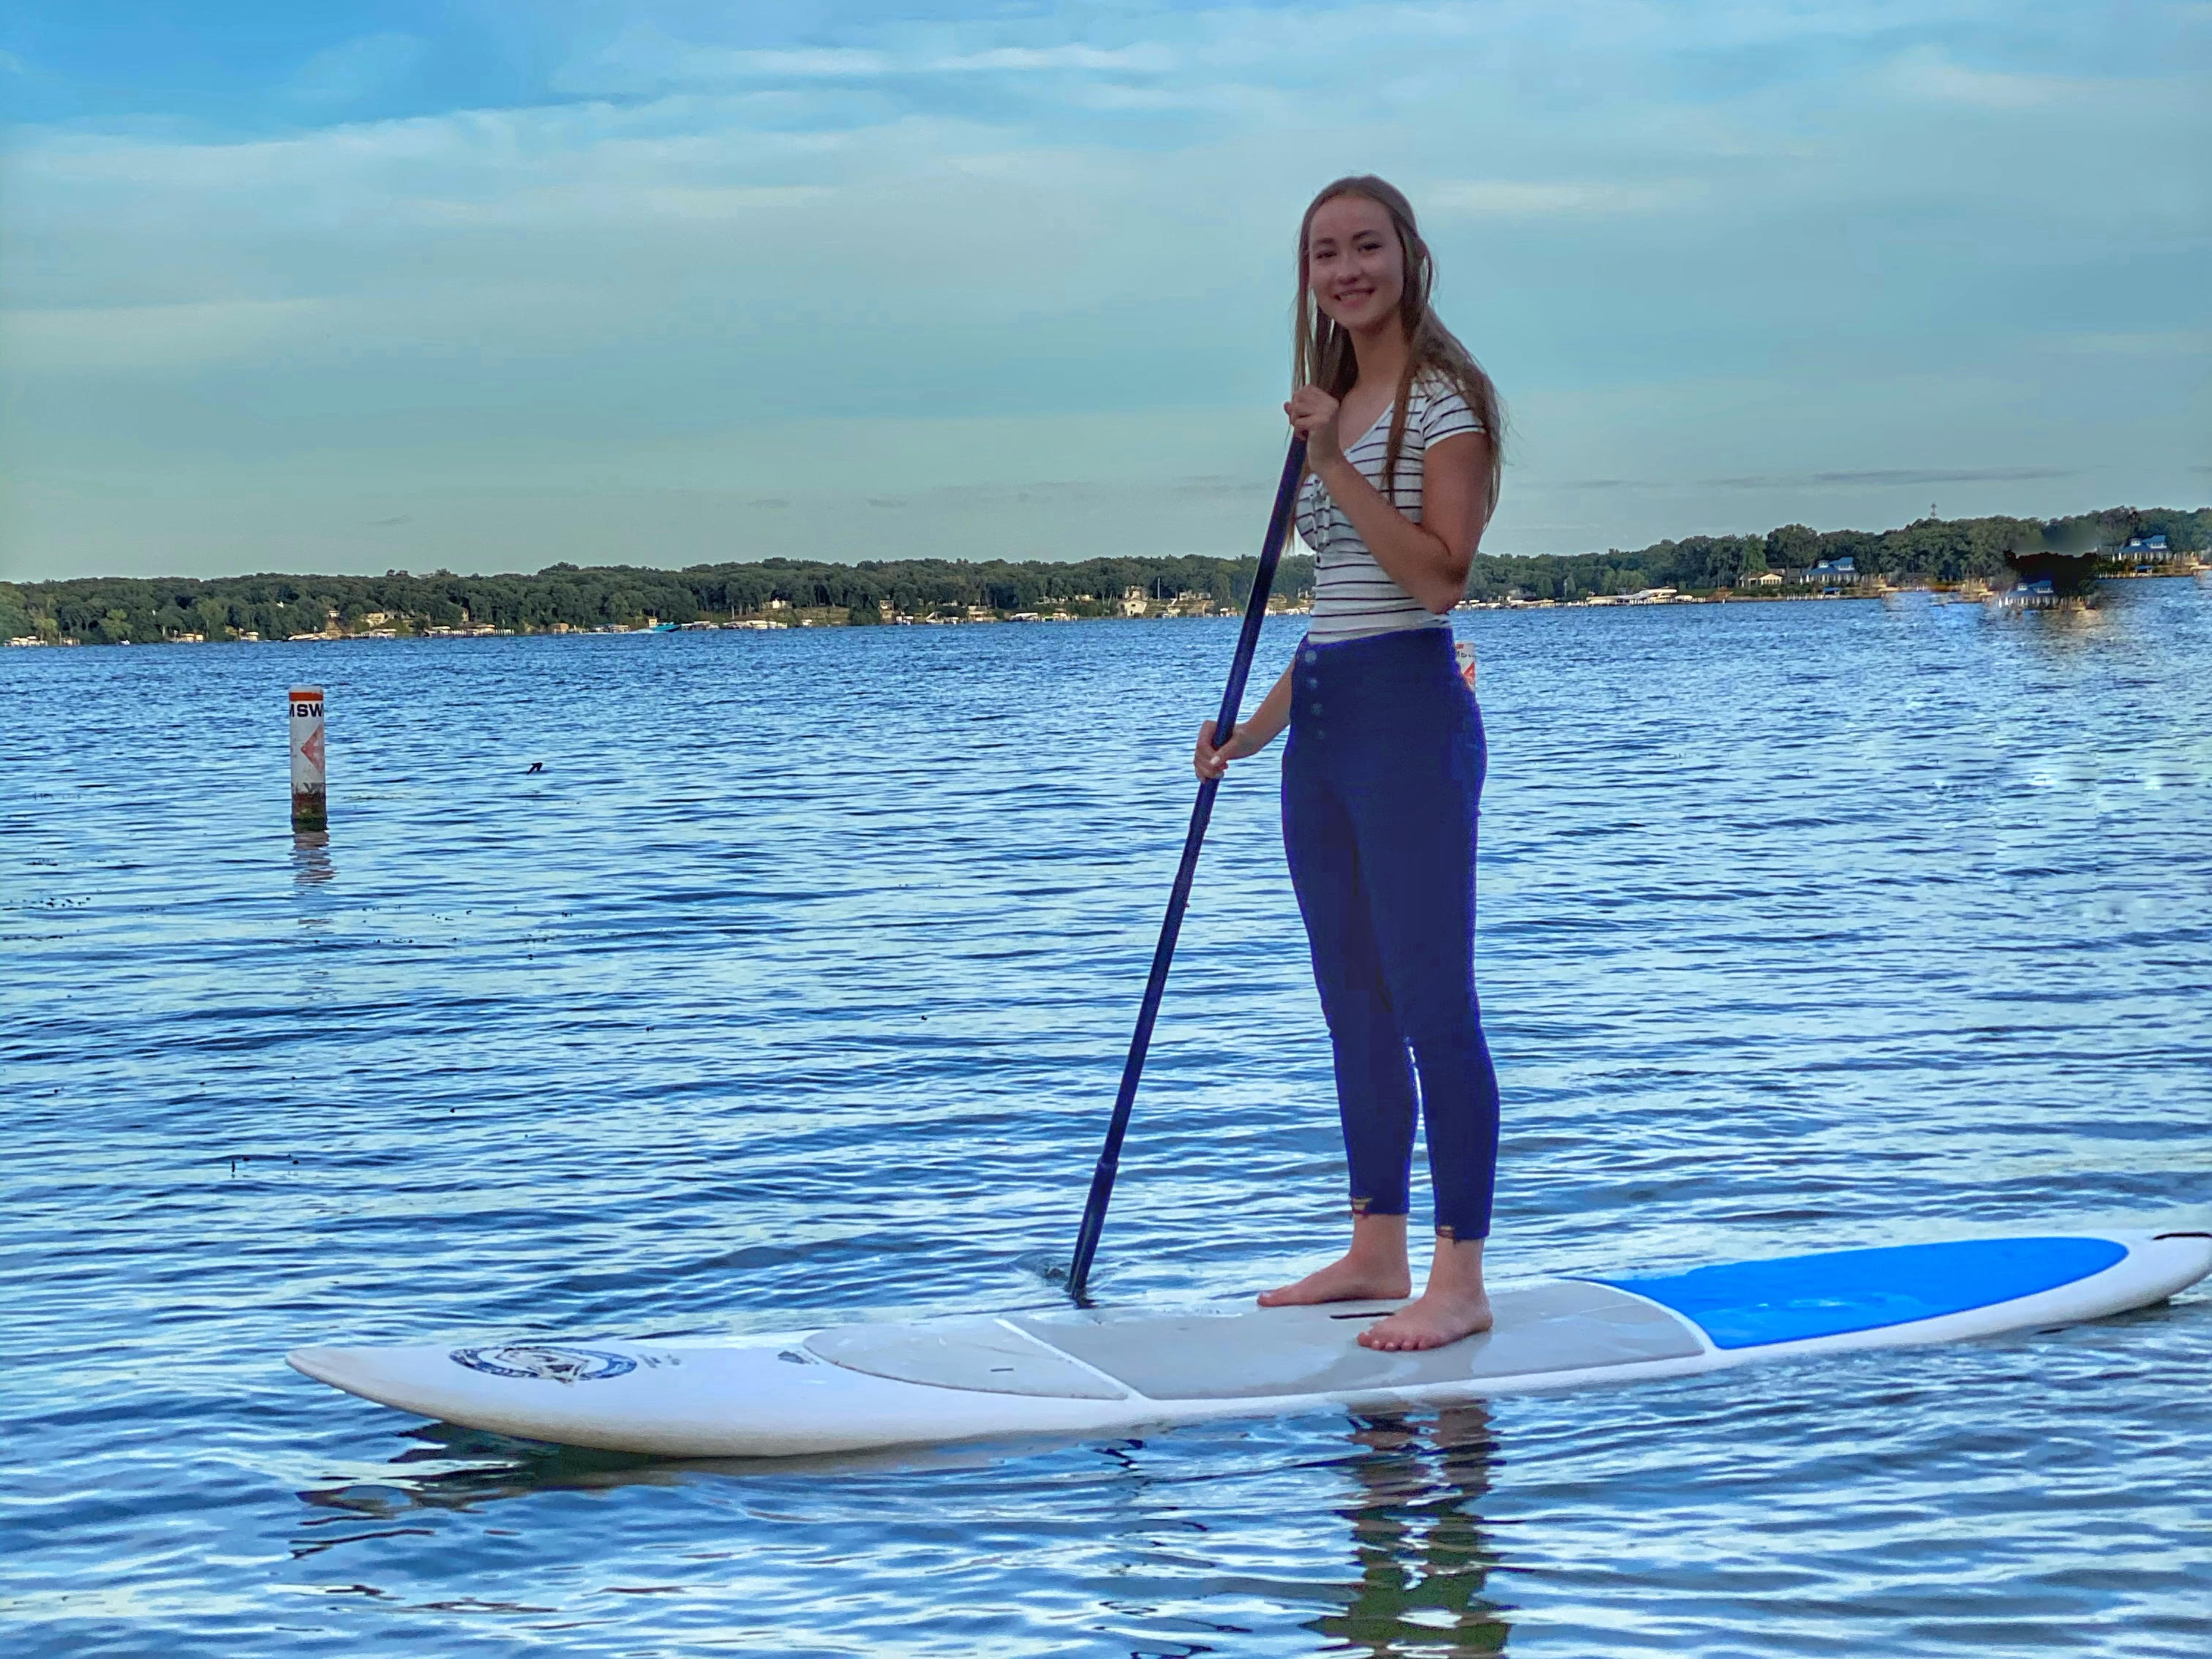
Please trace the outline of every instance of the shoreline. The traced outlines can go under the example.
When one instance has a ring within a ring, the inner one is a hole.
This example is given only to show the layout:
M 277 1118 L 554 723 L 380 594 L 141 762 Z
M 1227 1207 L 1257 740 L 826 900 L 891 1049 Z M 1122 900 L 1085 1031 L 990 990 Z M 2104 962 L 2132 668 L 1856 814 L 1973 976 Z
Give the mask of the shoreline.
M 1242 611 L 1224 605 L 1167 603 L 1145 609 L 1088 614 L 1005 612 L 921 616 L 896 613 L 859 624 L 846 614 L 736 615 L 725 620 L 699 619 L 682 623 L 643 623 L 513 628 L 489 625 L 337 629 L 267 637 L 250 629 L 211 641 L 203 634 L 180 633 L 150 641 L 21 636 L 0 641 L 0 646 L 18 648 L 59 648 L 94 646 L 228 644 L 319 644 L 378 641 L 539 637 L 592 637 L 704 632 L 763 632 L 860 627 L 951 627 L 1234 618 Z M 1851 586 L 1816 589 L 1687 592 L 1663 587 L 1623 594 L 1594 594 L 1571 599 L 1505 598 L 1462 600 L 1453 612 L 1638 608 L 1661 606 L 1882 600 L 1920 596 L 1939 604 L 1973 605 L 1999 609 L 2094 608 L 2078 598 L 2059 600 L 1979 583 L 1890 585 L 1864 581 Z M 2212 573 L 2212 566 L 2192 561 L 2160 570 L 2107 574 L 2101 580 L 2125 581 L 2200 577 Z M 1268 607 L 1269 617 L 1310 615 L 1310 603 Z
M 268 642 L 867 626 L 936 626 L 1206 617 L 1243 611 L 1260 561 L 1190 554 L 1125 556 L 1085 560 L 866 560 L 848 563 L 781 557 L 665 568 L 555 563 L 538 570 L 473 575 L 390 568 L 380 576 L 276 573 L 214 577 L 88 577 L 0 584 L 0 640 L 12 645 Z M 2045 521 L 2008 518 L 1928 519 L 1877 532 L 1784 526 L 1761 535 L 1692 536 L 1640 549 L 1571 555 L 1475 554 L 1467 578 L 1463 609 L 1504 610 L 1882 597 L 1911 591 L 1976 601 L 2013 589 L 2031 609 L 2074 605 L 2085 579 L 2192 574 L 2212 555 L 2212 508 L 2110 508 Z M 1295 545 L 1280 561 L 1269 610 L 1284 615 L 1310 605 L 1318 574 L 1312 553 Z

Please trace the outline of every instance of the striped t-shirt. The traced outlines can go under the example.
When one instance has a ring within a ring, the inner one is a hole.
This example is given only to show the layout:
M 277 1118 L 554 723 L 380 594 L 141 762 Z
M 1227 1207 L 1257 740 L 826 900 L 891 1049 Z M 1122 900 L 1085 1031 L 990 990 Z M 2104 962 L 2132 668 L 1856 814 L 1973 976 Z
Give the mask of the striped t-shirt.
M 1406 629 L 1450 627 L 1449 617 L 1431 612 L 1383 570 L 1317 476 L 1309 475 L 1301 491 L 1297 524 L 1299 537 L 1316 557 L 1316 576 L 1309 639 L 1323 644 Z M 1485 429 L 1457 388 L 1439 374 L 1422 374 L 1409 387 L 1406 426 L 1395 478 L 1394 505 L 1413 522 L 1420 522 L 1425 449 L 1429 445 L 1455 434 Z M 1387 405 L 1374 424 L 1345 452 L 1353 466 L 1381 492 L 1393 409 Z

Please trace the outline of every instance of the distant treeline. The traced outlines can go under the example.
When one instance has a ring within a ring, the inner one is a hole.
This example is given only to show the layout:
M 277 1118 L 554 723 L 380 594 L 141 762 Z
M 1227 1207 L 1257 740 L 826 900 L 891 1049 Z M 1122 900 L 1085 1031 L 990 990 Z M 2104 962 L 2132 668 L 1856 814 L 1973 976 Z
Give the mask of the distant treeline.
M 555 564 L 534 574 L 464 575 L 389 571 L 381 576 L 253 575 L 207 580 L 94 578 L 0 586 L 0 636 L 153 643 L 189 634 L 215 639 L 386 628 L 405 634 L 435 628 L 489 627 L 523 632 L 759 617 L 781 606 L 855 624 L 878 622 L 884 608 L 908 616 L 1064 611 L 1080 616 L 1116 615 L 1129 587 L 1160 602 L 1194 593 L 1218 605 L 1241 606 L 1249 595 L 1257 562 L 1188 556 L 1095 559 L 1073 563 L 940 561 L 818 562 L 781 558 L 669 569 Z M 1891 531 L 1820 531 L 1790 524 L 1759 536 L 1696 536 L 1634 550 L 1571 556 L 1480 556 L 1469 580 L 1469 597 L 1570 599 L 1668 585 L 1692 592 L 1735 586 L 1768 570 L 1785 573 L 1848 556 L 1863 574 L 1947 584 L 2003 577 L 2005 552 L 2118 544 L 2130 536 L 2164 533 L 2176 552 L 2212 548 L 2212 510 L 2114 508 L 2052 520 L 2001 517 L 1923 520 Z M 1310 592 L 1315 572 L 1310 556 L 1284 560 L 1275 590 L 1293 601 Z
M 1111 558 L 1071 563 L 920 560 L 844 564 L 781 559 L 666 569 L 556 564 L 532 574 L 464 575 L 389 571 L 381 576 L 255 575 L 203 580 L 93 578 L 0 587 L 0 635 L 38 634 L 94 642 L 155 642 L 190 633 L 216 640 L 252 633 L 265 640 L 322 630 L 332 621 L 348 632 L 391 625 L 404 632 L 483 626 L 526 632 L 714 620 L 763 616 L 781 606 L 854 624 L 879 623 L 886 603 L 900 615 L 964 614 L 973 605 L 1004 613 L 1061 609 L 1080 616 L 1120 615 L 1123 592 L 1133 586 L 1155 601 L 1194 593 L 1213 604 L 1241 606 L 1249 597 L 1257 561 L 1180 556 Z M 1311 558 L 1284 560 L 1274 588 L 1293 599 L 1312 589 Z
M 1769 570 L 1785 574 L 1823 562 L 1850 558 L 1863 574 L 1953 586 L 1970 579 L 1990 580 L 2006 577 L 2005 553 L 2120 545 L 2134 536 L 2165 533 L 2173 551 L 2200 551 L 2212 546 L 2212 509 L 2147 509 L 2118 507 L 2051 520 L 1997 517 L 1954 520 L 1927 519 L 1890 531 L 1817 531 L 1793 523 L 1758 536 L 1694 536 L 1632 550 L 1569 556 L 1478 557 L 1469 586 L 1470 597 L 1486 599 L 1512 597 L 1565 600 L 1665 586 L 1698 593 L 1732 586 Z

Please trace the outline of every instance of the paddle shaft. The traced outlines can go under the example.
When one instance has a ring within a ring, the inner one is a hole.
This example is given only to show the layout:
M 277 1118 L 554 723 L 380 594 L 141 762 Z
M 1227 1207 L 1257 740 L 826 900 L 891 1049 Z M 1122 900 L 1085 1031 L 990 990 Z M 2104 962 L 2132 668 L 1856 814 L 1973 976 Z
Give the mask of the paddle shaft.
M 1119 1159 L 1219 781 L 1216 777 L 1200 781 L 1102 1153 L 1095 1170 L 1069 1274 L 1069 1294 L 1082 1299 L 1118 1171 Z M 1225 744 L 1236 726 L 1304 465 L 1306 441 L 1300 436 L 1291 441 L 1213 732 L 1216 745 Z

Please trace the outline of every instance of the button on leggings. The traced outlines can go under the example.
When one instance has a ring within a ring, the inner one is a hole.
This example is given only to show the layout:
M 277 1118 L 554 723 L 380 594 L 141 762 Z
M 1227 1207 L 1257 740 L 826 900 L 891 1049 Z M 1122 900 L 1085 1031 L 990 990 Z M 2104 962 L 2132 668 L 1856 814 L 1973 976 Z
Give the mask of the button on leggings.
M 1330 1036 L 1354 1213 L 1406 1215 L 1417 1109 L 1424 1119 L 1438 1232 L 1448 1238 L 1482 1239 L 1489 1231 L 1498 1133 L 1498 1089 L 1482 1030 L 1473 972 L 1477 823 L 1487 752 L 1478 706 L 1458 673 L 1449 630 L 1423 629 L 1326 645 L 1301 643 L 1293 668 L 1292 716 L 1281 778 L 1286 858 L 1309 937 L 1315 974 Z

